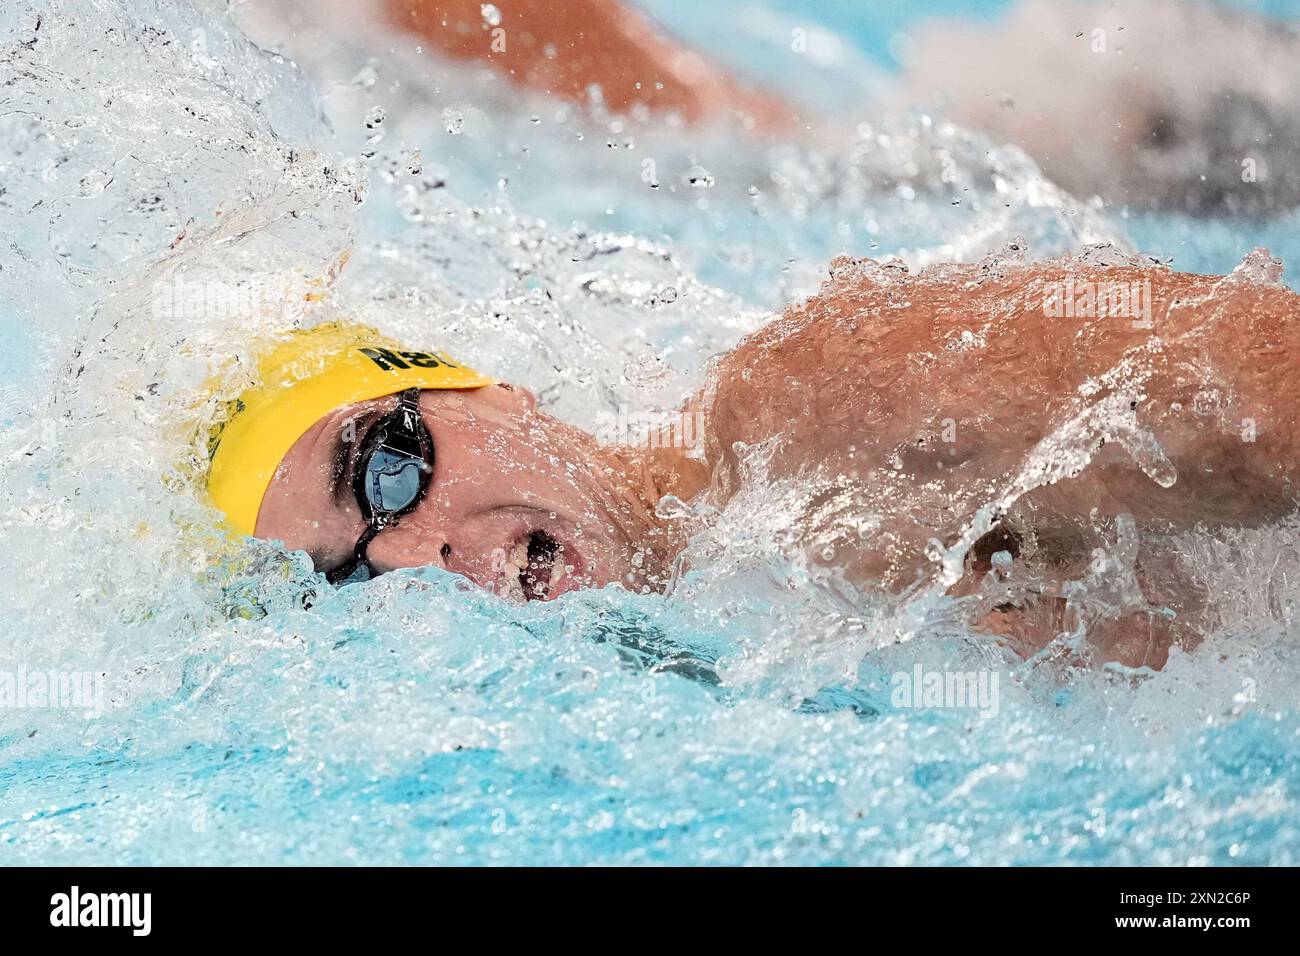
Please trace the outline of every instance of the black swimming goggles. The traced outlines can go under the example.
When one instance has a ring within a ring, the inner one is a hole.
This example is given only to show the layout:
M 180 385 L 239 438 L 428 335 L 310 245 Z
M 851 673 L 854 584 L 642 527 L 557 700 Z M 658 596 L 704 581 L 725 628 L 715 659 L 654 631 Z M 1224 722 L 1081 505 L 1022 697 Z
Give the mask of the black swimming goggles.
M 374 575 L 366 555 L 369 545 L 380 532 L 414 509 L 426 493 L 432 477 L 435 457 L 433 440 L 420 415 L 418 387 L 401 392 L 398 407 L 380 419 L 369 429 L 356 459 L 353 490 L 368 527 L 357 542 L 352 559 L 327 574 L 327 580 L 335 585 L 355 578 L 363 580 Z M 363 568 L 366 577 L 358 577 Z

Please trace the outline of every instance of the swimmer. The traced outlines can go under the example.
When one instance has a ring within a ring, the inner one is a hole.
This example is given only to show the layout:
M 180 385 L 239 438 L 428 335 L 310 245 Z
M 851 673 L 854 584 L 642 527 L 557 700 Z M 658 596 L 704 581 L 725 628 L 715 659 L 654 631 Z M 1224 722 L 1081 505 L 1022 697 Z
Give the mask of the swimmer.
M 440 54 L 458 60 L 485 63 L 515 84 L 588 106 L 598 104 L 616 114 L 673 113 L 688 123 L 724 119 L 737 119 L 745 129 L 760 133 L 789 133 L 799 125 L 795 108 L 772 95 L 749 88 L 702 54 L 677 42 L 630 5 L 612 0 L 513 0 L 486 14 L 480 0 L 383 0 L 388 22 L 419 37 Z
M 655 511 L 665 494 L 724 506 L 750 482 L 740 448 L 765 448 L 764 482 L 796 489 L 790 527 L 860 587 L 898 594 L 929 580 L 956 596 L 981 594 L 995 563 L 1035 583 L 1018 594 L 1002 589 L 976 608 L 980 625 L 1026 656 L 1071 625 L 1068 587 L 1127 530 L 1135 580 L 1122 610 L 1089 620 L 1089 636 L 1103 659 L 1160 668 L 1171 646 L 1197 642 L 1206 613 L 1194 584 L 1179 572 L 1171 535 L 1191 529 L 1254 526 L 1284 518 L 1295 508 L 1300 459 L 1300 297 L 1276 283 L 1178 273 L 1155 267 L 1089 267 L 1079 262 L 933 267 L 916 276 L 867 261 L 840 259 L 822 289 L 712 363 L 709 384 L 687 404 L 704 419 L 704 449 L 612 447 L 540 410 L 529 390 L 481 374 L 437 351 L 409 348 L 364 328 L 335 323 L 292 334 L 258 362 L 260 382 L 231 403 L 213 433 L 208 489 L 235 529 L 306 552 L 333 581 L 434 564 L 512 600 L 535 600 L 614 583 L 636 591 L 663 589 L 686 542 L 684 531 Z M 943 580 L 932 553 L 934 540 L 956 551 L 956 571 Z M 1135 290 L 1126 315 L 1115 315 L 1114 289 Z M 880 523 L 865 541 L 858 530 L 865 513 Z
M 1300 37 L 1289 23 L 1243 9 L 1183 0 L 1133 0 L 1083 3 L 1058 0 L 1020 0 L 993 22 L 957 24 L 936 20 L 918 25 L 909 44 L 905 75 L 892 97 L 895 103 L 917 104 L 1025 149 L 1053 181 L 1083 198 L 1096 194 L 1113 202 L 1206 215 L 1270 215 L 1300 205 L 1300 171 L 1293 160 L 1300 138 L 1296 91 L 1300 86 Z
M 1021 0 L 990 23 L 964 23 L 949 18 L 918 22 L 903 50 L 904 72 L 872 108 L 891 114 L 902 108 L 927 109 L 1026 150 L 1053 181 L 1079 196 L 1203 215 L 1273 215 L 1300 205 L 1300 169 L 1292 160 L 1300 141 L 1295 92 L 1300 86 L 1300 39 L 1289 25 L 1252 12 L 1174 0 L 1097 3 Z M 523 0 L 501 5 L 495 23 L 485 20 L 479 0 L 384 0 L 387 19 L 453 60 L 480 62 L 520 86 L 589 106 L 598 87 L 602 106 L 614 114 L 673 113 L 688 123 L 733 122 L 758 135 L 807 143 L 811 135 L 827 149 L 843 139 L 834 130 L 857 125 L 806 114 L 774 93 L 750 89 L 700 52 L 680 44 L 632 6 L 610 0 Z
M 703 487 L 704 473 L 662 452 L 603 447 L 591 436 L 540 411 L 531 391 L 478 373 L 440 352 L 412 350 L 367 328 L 334 323 L 293 334 L 257 361 L 258 383 L 225 407 L 210 438 L 209 492 L 235 531 L 278 540 L 307 554 L 334 582 L 411 566 L 438 564 L 504 596 L 527 600 L 554 597 L 575 589 L 619 582 L 635 589 L 657 586 L 680 542 L 653 517 L 654 504 L 665 494 L 693 495 Z M 632 561 L 638 551 L 645 556 L 639 569 Z

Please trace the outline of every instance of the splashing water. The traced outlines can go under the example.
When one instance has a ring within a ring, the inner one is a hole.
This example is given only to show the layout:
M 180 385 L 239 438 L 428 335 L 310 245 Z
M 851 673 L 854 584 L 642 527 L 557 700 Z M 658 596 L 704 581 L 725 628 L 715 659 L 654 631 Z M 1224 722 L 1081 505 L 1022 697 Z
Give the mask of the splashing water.
M 233 395 L 256 334 L 337 315 L 355 317 L 536 387 L 547 409 L 586 427 L 646 391 L 687 390 L 704 382 L 704 360 L 764 321 L 766 308 L 807 288 L 837 248 L 898 254 L 914 265 L 1029 245 L 1044 256 L 1124 236 L 1038 176 L 1029 160 L 932 119 L 881 117 L 838 151 L 715 149 L 664 129 L 612 150 L 605 122 L 484 86 L 477 74 L 430 92 L 413 53 L 382 61 L 355 39 L 302 68 L 246 38 L 255 11 L 160 0 L 19 2 L 0 12 L 6 58 L 0 200 L 9 250 L 1 261 L 0 560 L 5 589 L 0 674 L 16 679 L 0 713 L 0 860 L 17 863 L 672 862 L 737 863 L 1296 863 L 1299 857 L 1295 618 L 1300 580 L 1300 526 L 1185 537 L 1179 550 L 1220 618 L 1206 644 L 1152 676 L 1032 668 L 989 652 L 936 590 L 912 595 L 905 616 L 846 587 L 788 527 L 794 503 L 814 489 L 765 483 L 762 448 L 750 449 L 751 481 L 721 514 L 701 504 L 664 503 L 698 526 L 686 571 L 666 597 L 607 589 L 514 608 L 436 569 L 401 572 L 337 591 L 327 587 L 303 557 L 262 542 L 228 542 L 190 488 L 203 382 Z M 1040 447 L 1045 462 L 1111 435 L 1162 479 L 1161 455 L 1118 408 L 1098 405 Z M 916 706 L 927 674 L 979 674 L 996 693 L 976 706 Z M 1123 545 L 1085 587 L 1121 594 Z M 650 190 L 624 158 L 652 147 L 662 189 Z M 1277 281 L 1272 263 L 1256 256 L 1235 280 Z M 677 180 L 698 164 L 715 180 L 706 191 Z M 444 109 L 460 113 L 460 135 L 444 133 Z M 1044 476 L 1027 460 L 1018 494 Z

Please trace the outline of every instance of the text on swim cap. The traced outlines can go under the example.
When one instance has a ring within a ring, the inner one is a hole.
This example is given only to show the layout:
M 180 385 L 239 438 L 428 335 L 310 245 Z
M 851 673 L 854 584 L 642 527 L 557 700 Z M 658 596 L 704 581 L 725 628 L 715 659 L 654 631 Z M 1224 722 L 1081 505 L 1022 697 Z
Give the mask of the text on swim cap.
M 460 367 L 455 363 L 431 353 L 410 351 L 394 352 L 386 348 L 374 347 L 363 347 L 358 350 L 385 371 L 413 368 L 435 368 L 441 366 L 452 368 Z

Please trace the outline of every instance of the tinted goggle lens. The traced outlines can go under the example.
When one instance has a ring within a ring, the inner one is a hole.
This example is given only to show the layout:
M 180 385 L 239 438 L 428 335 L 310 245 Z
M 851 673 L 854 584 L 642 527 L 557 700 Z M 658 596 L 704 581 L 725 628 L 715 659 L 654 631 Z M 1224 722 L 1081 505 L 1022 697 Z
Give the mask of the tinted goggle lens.
M 365 464 L 363 493 L 372 514 L 389 515 L 406 511 L 416 503 L 422 493 L 427 466 L 421 459 L 382 446 L 375 449 Z
M 422 497 L 432 477 L 435 453 L 432 438 L 420 417 L 418 388 L 402 393 L 399 407 L 374 426 L 361 453 L 354 479 L 354 492 L 369 525 L 357 543 L 351 561 L 329 572 L 326 578 L 332 583 L 337 584 L 370 578 L 370 569 L 366 555 L 368 545 L 380 531 L 414 508 Z
M 411 390 L 402 394 L 400 406 L 373 427 L 362 452 L 353 490 L 369 522 L 379 522 L 376 531 L 390 520 L 414 508 L 425 491 L 433 471 L 434 451 L 432 439 L 420 416 L 418 404 L 419 390 Z

